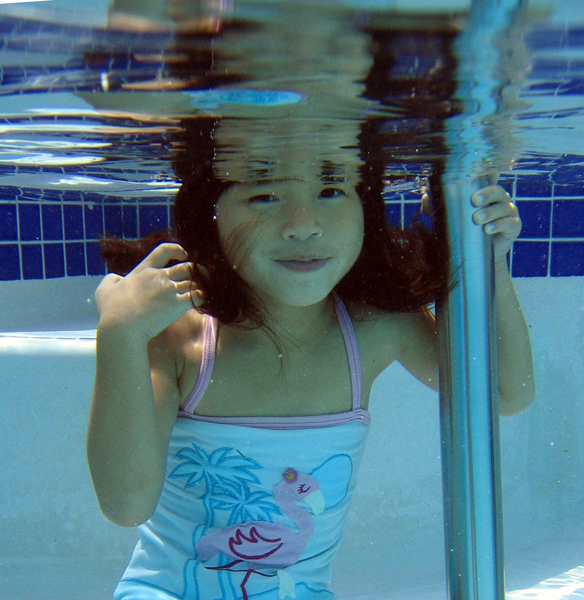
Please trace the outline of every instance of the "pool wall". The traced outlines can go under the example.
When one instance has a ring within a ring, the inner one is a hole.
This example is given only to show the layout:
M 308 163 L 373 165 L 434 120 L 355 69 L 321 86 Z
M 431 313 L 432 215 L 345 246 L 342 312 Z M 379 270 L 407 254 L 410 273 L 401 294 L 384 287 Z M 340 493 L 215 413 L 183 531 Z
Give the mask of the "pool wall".
M 56 339 L 14 336 L 0 338 L 0 380 L 2 384 L 2 468 L 0 472 L 0 579 L 3 583 L 2 599 L 110 598 L 114 585 L 122 573 L 136 539 L 135 531 L 110 524 L 100 513 L 91 484 L 85 456 L 85 440 L 94 372 L 94 342 L 90 334 L 78 333 Z M 532 334 L 538 391 L 534 405 L 520 416 L 502 419 L 502 464 L 508 589 L 524 588 L 584 563 L 583 543 L 584 479 L 584 440 L 580 426 L 584 421 L 584 394 L 581 383 L 584 370 L 584 280 L 580 278 L 526 278 L 515 281 Z M 360 475 L 360 482 L 333 577 L 333 588 L 340 598 L 445 598 L 439 423 L 437 395 L 422 386 L 396 364 L 381 375 L 371 396 L 372 429 Z

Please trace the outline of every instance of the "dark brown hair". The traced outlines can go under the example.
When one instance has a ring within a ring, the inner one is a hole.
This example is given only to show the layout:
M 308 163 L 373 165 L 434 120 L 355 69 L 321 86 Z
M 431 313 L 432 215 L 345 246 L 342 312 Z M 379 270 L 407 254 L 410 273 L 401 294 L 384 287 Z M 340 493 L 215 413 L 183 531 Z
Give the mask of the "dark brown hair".
M 443 297 L 450 288 L 448 250 L 444 235 L 444 222 L 441 197 L 440 172 L 436 171 L 430 175 L 428 183 L 433 201 L 433 226 L 431 230 L 422 225 L 417 216 L 411 227 L 406 230 L 388 224 L 385 217 L 385 205 L 382 194 L 386 185 L 385 176 L 387 166 L 383 149 L 389 140 L 381 131 L 385 122 L 381 119 L 372 119 L 363 123 L 360 138 L 361 156 L 363 163 L 361 170 L 361 181 L 357 187 L 364 211 L 365 232 L 363 248 L 354 266 L 335 289 L 343 299 L 360 302 L 390 312 L 416 311 Z
M 193 118 L 184 121 L 178 149 L 173 164 L 181 185 L 175 199 L 175 227 L 168 231 L 157 232 L 137 241 L 106 238 L 101 243 L 102 256 L 110 270 L 124 276 L 157 245 L 166 241 L 178 242 L 188 253 L 189 259 L 194 265 L 192 277 L 206 300 L 200 311 L 218 318 L 222 323 L 243 324 L 253 327 L 266 326 L 264 311 L 253 291 L 232 267 L 222 250 L 214 217 L 216 202 L 232 183 L 219 180 L 214 173 L 213 160 L 216 150 L 214 135 L 217 120 L 213 118 Z M 440 219 L 436 220 L 432 232 L 417 222 L 407 231 L 388 225 L 385 219 L 385 207 L 382 195 L 384 185 L 383 138 L 378 131 L 383 121 L 369 120 L 362 124 L 359 143 L 362 161 L 361 180 L 356 188 L 363 205 L 365 229 L 363 248 L 355 264 L 335 289 L 345 302 L 360 302 L 385 311 L 413 311 L 421 309 L 442 296 L 449 288 L 448 253 L 441 235 Z M 435 193 L 434 204 L 439 215 L 439 198 Z M 436 173 L 430 180 L 435 183 L 438 177 Z

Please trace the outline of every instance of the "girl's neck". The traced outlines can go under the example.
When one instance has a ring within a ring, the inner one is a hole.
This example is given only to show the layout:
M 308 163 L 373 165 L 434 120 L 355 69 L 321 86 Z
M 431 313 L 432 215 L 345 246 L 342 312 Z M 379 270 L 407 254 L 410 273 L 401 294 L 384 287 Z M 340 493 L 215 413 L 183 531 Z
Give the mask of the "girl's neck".
M 265 315 L 266 326 L 258 329 L 235 326 L 221 326 L 219 335 L 222 347 L 227 347 L 233 344 L 241 348 L 258 349 L 265 346 L 273 350 L 275 345 L 281 359 L 283 354 L 300 345 L 316 346 L 321 344 L 323 337 L 330 329 L 334 328 L 335 318 L 334 300 L 332 295 L 315 305 L 304 307 L 283 307 L 279 309 L 269 306 L 270 311 Z
M 267 325 L 279 336 L 297 341 L 313 342 L 317 338 L 334 322 L 334 298 L 330 295 L 319 303 L 305 307 L 285 306 L 269 306 L 269 312 L 266 316 Z

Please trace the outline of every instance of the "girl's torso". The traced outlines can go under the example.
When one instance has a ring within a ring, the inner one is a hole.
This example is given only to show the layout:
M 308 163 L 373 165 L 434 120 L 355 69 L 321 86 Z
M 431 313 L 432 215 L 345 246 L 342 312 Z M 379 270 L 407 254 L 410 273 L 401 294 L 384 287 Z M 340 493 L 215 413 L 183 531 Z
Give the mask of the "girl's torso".
M 222 356 L 212 370 L 208 387 L 199 385 L 190 365 L 182 367 L 182 387 L 189 386 L 181 399 L 186 412 L 192 404 L 196 414 L 220 416 L 293 416 L 327 414 L 321 419 L 307 419 L 297 425 L 298 419 L 259 419 L 252 425 L 229 424 L 229 420 L 202 421 L 181 410 L 170 437 L 165 481 L 155 514 L 140 529 L 140 539 L 130 564 L 115 593 L 116 600 L 174 599 L 201 600 L 248 598 L 271 600 L 288 596 L 303 600 L 335 600 L 328 588 L 332 560 L 340 545 L 368 429 L 368 414 L 361 403 L 359 347 L 347 312 L 339 315 L 344 327 L 337 326 L 323 345 L 306 350 L 293 364 L 298 386 L 286 380 L 270 388 L 261 382 L 274 370 L 277 375 L 280 361 L 271 361 L 262 372 L 261 360 L 270 361 L 269 353 L 237 346 Z M 249 353 L 238 358 L 249 359 L 249 368 L 241 368 L 230 378 L 229 369 L 238 352 Z M 205 364 L 212 353 L 210 319 L 205 321 Z M 337 404 L 318 380 L 319 376 L 343 397 Z M 199 346 L 187 346 L 193 366 L 201 362 Z M 221 404 L 217 397 L 232 393 L 234 402 Z M 259 395 L 257 404 L 245 390 L 248 385 Z M 274 389 L 279 396 L 274 403 L 266 400 Z M 284 393 L 290 393 L 293 410 L 289 409 Z M 323 349 L 329 360 L 318 360 Z M 319 392 L 326 395 L 324 403 L 317 399 Z M 345 412 L 342 419 L 330 412 Z M 203 366 L 200 381 L 208 370 Z M 208 395 L 214 385 L 216 393 Z
M 208 416 L 295 416 L 340 413 L 352 410 L 352 401 L 349 366 L 343 334 L 336 314 L 307 342 L 285 342 L 288 348 L 280 358 L 272 340 L 261 330 L 246 330 L 223 325 L 219 327 L 216 352 L 212 375 L 203 397 L 195 409 L 196 414 Z M 350 310 L 361 362 L 361 407 L 367 410 L 370 389 L 374 381 L 384 368 L 397 358 L 404 333 L 403 314 L 381 314 L 351 306 Z M 167 339 L 176 362 L 181 409 L 197 381 L 202 357 L 202 345 L 204 318 L 193 309 L 174 324 Z

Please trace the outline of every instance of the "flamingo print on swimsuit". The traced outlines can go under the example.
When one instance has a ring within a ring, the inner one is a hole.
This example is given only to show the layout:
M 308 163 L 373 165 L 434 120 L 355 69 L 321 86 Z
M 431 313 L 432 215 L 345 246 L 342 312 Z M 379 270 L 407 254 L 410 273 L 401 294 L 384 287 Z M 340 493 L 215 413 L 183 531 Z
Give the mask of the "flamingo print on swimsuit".
M 288 595 L 294 597 L 294 581 L 283 569 L 296 563 L 302 551 L 305 547 L 314 529 L 314 525 L 308 513 L 296 503 L 306 502 L 316 516 L 324 510 L 324 497 L 315 478 L 288 467 L 283 474 L 283 479 L 274 489 L 273 495 L 282 512 L 293 520 L 299 531 L 296 532 L 282 524 L 262 521 L 252 521 L 242 524 L 238 524 L 214 531 L 200 539 L 196 546 L 198 557 L 203 562 L 220 552 L 235 560 L 226 565 L 217 567 L 207 567 L 216 570 L 242 570 L 232 568 L 243 562 L 247 563 L 246 574 L 241 585 L 244 600 L 248 600 L 245 585 L 252 573 L 272 578 L 275 574 L 260 573 L 259 568 L 276 568 L 280 581 L 279 597 L 283 598 Z
M 321 554 L 320 541 L 313 547 L 317 527 L 321 536 L 335 520 L 313 519 L 311 515 L 321 514 L 325 508 L 334 514 L 347 509 L 347 497 L 354 470 L 352 458 L 344 452 L 329 452 L 332 442 L 325 443 L 326 450 L 314 461 L 303 456 L 299 445 L 291 452 L 288 444 L 282 451 L 290 458 L 277 458 L 279 453 L 253 457 L 228 444 L 209 447 L 191 441 L 187 445 L 179 444 L 169 464 L 168 479 L 175 482 L 173 497 L 185 507 L 190 505 L 189 514 L 196 513 L 198 524 L 192 529 L 180 529 L 186 557 L 192 557 L 182 564 L 176 581 L 180 586 L 167 585 L 155 587 L 180 600 L 234 600 L 242 598 L 267 598 L 269 593 L 275 593 L 276 598 L 294 597 L 300 584 L 303 591 L 316 592 L 327 598 L 333 595 L 319 588 L 313 589 L 305 582 L 304 552 Z M 224 552 L 222 547 L 202 561 L 201 552 L 214 534 L 221 535 L 230 528 L 233 532 L 231 546 L 238 553 Z M 267 557 L 259 557 L 251 564 L 241 556 L 255 542 L 255 556 L 266 553 L 282 542 L 282 547 L 271 555 L 281 561 L 269 567 Z M 283 470 L 292 455 L 299 458 L 301 468 Z M 148 581 L 135 576 L 128 579 L 149 585 Z M 270 528 L 275 521 L 279 521 L 276 536 Z M 268 549 L 269 540 L 281 540 Z M 190 499 L 187 503 L 182 493 L 187 493 Z M 199 593 L 202 589 L 206 590 L 205 597 Z

